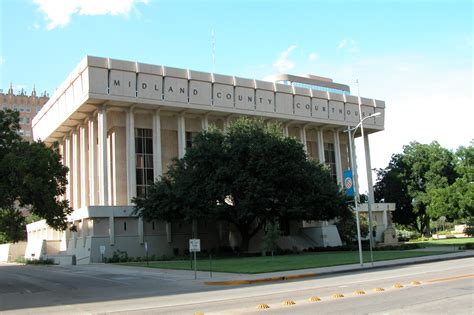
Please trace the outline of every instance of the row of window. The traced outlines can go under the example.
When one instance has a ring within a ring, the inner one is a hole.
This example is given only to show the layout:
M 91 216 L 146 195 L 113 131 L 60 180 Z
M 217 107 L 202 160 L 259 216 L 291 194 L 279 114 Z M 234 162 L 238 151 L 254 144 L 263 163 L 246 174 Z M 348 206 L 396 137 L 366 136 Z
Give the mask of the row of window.
M 19 120 L 20 124 L 29 124 L 30 122 L 30 118 L 28 117 L 19 117 Z
M 146 195 L 148 186 L 153 183 L 154 179 L 153 158 L 153 148 L 152 129 L 135 128 L 135 142 L 136 164 L 136 181 L 137 195 L 142 196 Z M 337 183 L 335 148 L 333 143 L 324 143 L 324 148 L 325 164 L 329 166 L 331 178 Z M 186 132 L 186 148 L 192 147 L 192 140 L 196 133 Z M 314 155 L 316 150 L 316 145 L 311 142 L 307 142 L 308 150 Z
M 3 110 L 10 109 L 15 110 L 13 111 L 25 112 L 29 113 L 33 111 L 31 110 L 36 110 L 36 112 L 39 112 L 41 110 L 42 106 L 24 105 L 20 105 L 12 104 L 14 105 L 3 104 L 2 108 Z
M 29 137 L 33 134 L 31 134 L 31 130 L 26 130 L 20 129 L 19 131 L 18 129 L 18 134 L 22 136 L 26 136 Z

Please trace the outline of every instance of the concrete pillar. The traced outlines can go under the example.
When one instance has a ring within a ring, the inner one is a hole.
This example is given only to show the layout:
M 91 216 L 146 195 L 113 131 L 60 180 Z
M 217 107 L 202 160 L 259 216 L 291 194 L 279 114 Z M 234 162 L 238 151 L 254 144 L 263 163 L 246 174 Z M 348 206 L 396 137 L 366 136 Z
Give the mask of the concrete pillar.
M 334 139 L 335 157 L 336 161 L 336 165 L 337 183 L 339 187 L 342 187 L 343 183 L 342 184 L 343 179 L 342 168 L 342 161 L 341 157 L 340 144 L 339 131 L 336 129 L 333 130 Z
M 318 149 L 318 158 L 320 163 L 323 164 L 325 163 L 324 144 L 324 137 L 322 128 L 317 130 Z
M 162 174 L 162 160 L 161 137 L 161 116 L 159 110 L 154 110 L 153 127 L 153 162 L 154 174 L 154 178 L 159 178 Z
M 284 124 L 283 127 L 283 133 L 284 137 L 288 137 L 289 135 L 289 133 L 288 124 Z
M 372 171 L 370 153 L 370 148 L 368 135 L 366 132 L 364 135 L 364 142 L 365 156 L 367 173 L 368 193 L 368 197 L 370 204 L 374 204 L 374 192 L 373 188 Z
M 80 198 L 80 172 L 79 139 L 78 131 L 74 130 L 72 134 L 72 167 L 71 171 L 73 174 L 73 180 L 72 184 L 73 188 L 73 208 L 76 210 L 81 207 Z
M 80 156 L 81 166 L 80 171 L 81 193 L 81 206 L 84 207 L 90 205 L 89 196 L 88 174 L 89 168 L 89 158 L 87 150 L 88 146 L 88 140 L 87 125 L 81 125 L 79 130 L 80 142 Z
M 185 124 L 185 118 L 184 114 L 180 114 L 177 118 L 177 125 L 178 131 L 177 129 L 178 139 L 178 158 L 183 158 L 185 154 L 186 139 Z
M 201 121 L 201 126 L 203 131 L 208 131 L 209 127 L 208 114 L 206 114 L 202 116 Z
M 100 205 L 109 205 L 108 194 L 108 178 L 107 155 L 107 114 L 105 105 L 100 107 L 98 114 L 98 144 L 99 180 L 99 199 Z
M 109 217 L 109 242 L 111 246 L 115 245 L 115 238 L 114 221 L 114 217 L 113 212 Z
M 144 244 L 144 222 L 142 217 L 138 217 L 138 234 L 139 244 Z
M 306 126 L 302 125 L 304 126 L 300 126 L 300 141 L 302 142 L 304 149 L 307 155 L 308 152 L 306 136 Z
M 97 193 L 96 184 L 97 169 L 96 148 L 96 131 L 97 133 L 96 126 L 95 117 L 93 116 L 89 118 L 88 125 L 88 138 L 89 156 L 88 161 L 89 159 L 89 177 L 88 175 L 89 183 L 89 205 L 97 205 L 96 191 Z
M 65 138 L 64 151 L 64 159 L 65 163 L 63 164 L 68 167 L 70 171 L 67 174 L 67 179 L 68 183 L 66 187 L 66 199 L 70 202 L 70 206 L 72 206 L 72 182 L 71 161 L 71 139 L 68 137 Z
M 136 163 L 135 140 L 135 127 L 134 114 L 133 107 L 126 112 L 126 144 L 127 178 L 127 201 L 130 206 L 131 202 L 131 199 L 136 196 Z

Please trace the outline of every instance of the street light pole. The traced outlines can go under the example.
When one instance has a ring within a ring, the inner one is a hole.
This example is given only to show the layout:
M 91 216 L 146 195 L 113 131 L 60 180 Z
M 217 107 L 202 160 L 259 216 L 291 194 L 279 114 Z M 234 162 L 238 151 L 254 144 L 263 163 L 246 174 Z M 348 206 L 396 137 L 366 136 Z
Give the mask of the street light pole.
M 348 129 L 344 132 L 348 132 L 349 142 L 349 151 L 351 168 L 353 173 L 354 199 L 355 208 L 356 214 L 356 218 L 357 232 L 359 252 L 360 265 L 363 266 L 362 248 L 361 241 L 361 236 L 359 214 L 359 206 L 360 202 L 357 169 L 355 158 L 354 139 L 355 134 L 360 125 L 361 127 L 364 120 L 382 115 L 378 112 L 361 119 L 359 123 L 353 128 L 348 127 Z M 368 208 L 369 212 L 369 240 L 372 241 L 371 227 L 370 208 Z M 370 246 L 370 250 L 371 262 L 373 266 L 372 246 Z
M 363 259 L 361 239 L 361 235 L 359 213 L 359 199 L 358 201 L 359 196 L 358 185 L 356 178 L 357 178 L 357 171 L 355 165 L 355 160 L 353 146 L 352 129 L 347 129 L 349 140 L 350 162 L 350 164 L 353 174 L 354 200 L 356 216 L 357 237 L 358 241 L 359 256 L 360 266 L 363 267 Z
M 358 103 L 359 113 L 361 132 L 361 136 L 363 140 L 365 153 L 364 154 L 366 162 L 366 168 L 369 160 L 370 160 L 370 155 L 368 158 L 367 146 L 364 131 L 363 125 L 363 121 L 367 119 L 372 116 L 372 117 L 380 115 L 380 113 L 375 113 L 366 117 L 363 117 L 362 113 L 360 91 L 359 85 L 359 81 L 356 80 L 358 92 Z M 369 235 L 369 243 L 371 263 L 373 267 L 373 255 L 372 251 L 374 246 L 373 245 L 372 222 L 371 203 L 373 199 L 371 194 L 372 188 L 368 186 L 368 200 L 367 204 L 368 210 L 368 220 L 369 225 L 368 229 Z M 370 168 L 367 171 L 367 176 L 368 185 L 372 184 L 371 176 L 372 176 Z M 370 175 L 370 180 L 369 178 Z

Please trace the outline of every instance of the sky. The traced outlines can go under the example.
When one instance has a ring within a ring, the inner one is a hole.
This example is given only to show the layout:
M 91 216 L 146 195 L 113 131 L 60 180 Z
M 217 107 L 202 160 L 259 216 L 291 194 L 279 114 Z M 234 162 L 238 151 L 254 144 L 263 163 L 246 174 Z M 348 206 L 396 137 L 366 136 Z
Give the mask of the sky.
M 370 136 L 372 168 L 385 168 L 393 154 L 401 152 L 403 147 L 413 141 L 424 143 L 438 141 L 442 146 L 453 150 L 462 145 L 467 146 L 474 137 L 473 67 L 473 1 L 336 1 L 276 1 L 247 1 L 73 0 L 1 0 L 0 5 L 0 89 L 6 91 L 11 83 L 16 91 L 23 88 L 29 93 L 34 85 L 38 92 L 46 91 L 51 95 L 85 55 L 115 58 L 250 78 L 264 79 L 277 73 L 312 74 L 333 78 L 335 82 L 350 85 L 352 94 L 357 95 L 357 79 L 361 96 L 383 100 L 386 104 L 385 130 Z M 365 174 L 362 144 L 359 140 L 356 144 L 360 174 Z M 361 191 L 366 191 L 367 179 L 360 175 Z M 213 33 L 215 58 L 213 54 Z

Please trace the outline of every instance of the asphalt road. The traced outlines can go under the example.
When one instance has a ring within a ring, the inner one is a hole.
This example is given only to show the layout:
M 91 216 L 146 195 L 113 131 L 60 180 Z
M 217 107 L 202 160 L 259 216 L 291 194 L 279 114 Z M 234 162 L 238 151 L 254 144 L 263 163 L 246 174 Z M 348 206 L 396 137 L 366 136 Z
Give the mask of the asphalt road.
M 228 287 L 207 286 L 201 281 L 194 281 L 188 274 L 102 265 L 61 267 L 0 265 L 0 312 L 7 314 L 24 314 L 28 313 L 43 314 L 113 313 L 142 314 L 193 314 L 198 311 L 208 314 L 253 314 L 265 312 L 275 314 L 378 314 L 405 314 L 409 313 L 432 314 L 474 314 L 474 258 L 452 260 L 333 275 L 298 281 Z M 308 298 L 314 296 L 321 298 L 320 302 L 309 302 Z M 268 309 L 257 309 L 257 304 L 268 304 Z M 294 305 L 282 305 L 285 300 L 293 300 Z M 359 295 L 353 294 L 357 290 L 363 290 L 366 294 Z M 393 288 L 394 283 L 401 283 L 403 288 Z M 334 298 L 333 294 L 343 294 L 343 298 Z M 373 291 L 380 287 L 385 291 Z M 421 284 L 412 284 L 417 280 Z

